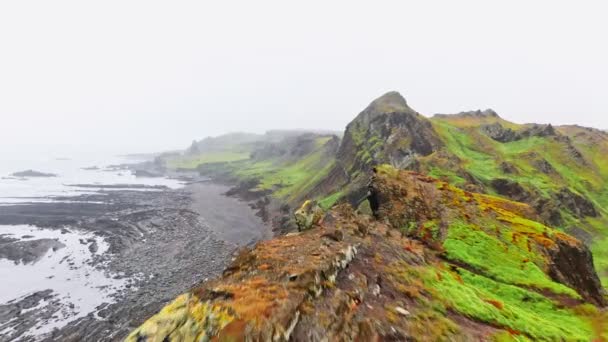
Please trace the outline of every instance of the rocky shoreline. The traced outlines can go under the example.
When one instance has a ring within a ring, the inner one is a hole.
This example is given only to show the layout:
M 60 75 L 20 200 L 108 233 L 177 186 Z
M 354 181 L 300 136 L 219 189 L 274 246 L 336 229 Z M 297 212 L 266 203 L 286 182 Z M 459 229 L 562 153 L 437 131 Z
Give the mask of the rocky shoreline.
M 101 304 L 94 312 L 43 335 L 31 336 L 32 330 L 48 321 L 63 310 L 69 310 L 51 291 L 43 290 L 0 306 L 0 340 L 14 340 L 111 341 L 120 340 L 169 301 L 204 280 L 219 275 L 229 262 L 237 249 L 271 236 L 270 230 L 251 209 L 248 203 L 225 195 L 231 187 L 206 181 L 195 181 L 178 190 L 161 187 L 124 189 L 124 186 L 107 186 L 98 193 L 53 199 L 52 203 L 34 203 L 0 206 L 0 225 L 32 225 L 61 231 L 67 229 L 87 232 L 102 238 L 109 246 L 107 253 L 95 256 L 91 261 L 92 265 L 125 282 L 120 291 L 113 294 L 114 303 Z M 6 250 L 14 250 L 17 242 L 5 237 L 0 243 L 0 255 Z M 31 249 L 32 260 L 47 252 L 45 248 Z M 91 242 L 84 241 L 92 253 L 97 247 Z

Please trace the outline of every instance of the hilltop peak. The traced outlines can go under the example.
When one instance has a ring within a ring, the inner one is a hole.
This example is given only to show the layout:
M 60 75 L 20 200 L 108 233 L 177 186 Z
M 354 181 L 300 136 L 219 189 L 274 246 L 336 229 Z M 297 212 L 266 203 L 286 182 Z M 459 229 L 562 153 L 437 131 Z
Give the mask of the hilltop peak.
M 366 109 L 373 112 L 381 113 L 400 112 L 404 112 L 411 111 L 405 99 L 399 92 L 395 91 L 390 91 L 381 96 L 373 101 Z

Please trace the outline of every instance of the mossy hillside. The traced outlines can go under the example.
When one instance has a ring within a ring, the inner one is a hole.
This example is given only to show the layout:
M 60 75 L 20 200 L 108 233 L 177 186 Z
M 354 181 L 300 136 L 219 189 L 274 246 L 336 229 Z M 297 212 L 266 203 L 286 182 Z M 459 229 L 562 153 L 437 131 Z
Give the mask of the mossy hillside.
M 598 328 L 596 319 L 601 313 L 597 308 L 584 304 L 568 308 L 552 299 L 523 287 L 507 284 L 447 263 L 438 262 L 423 266 L 410 265 L 403 262 L 396 262 L 387 267 L 386 273 L 391 281 L 395 283 L 398 289 L 408 296 L 412 296 L 419 305 L 445 317 L 450 312 L 455 312 L 475 321 L 484 323 L 508 333 L 497 333 L 505 341 L 550 341 L 557 340 L 580 341 L 590 341 L 604 332 Z
M 493 140 L 479 131 L 478 127 L 485 123 L 480 118 L 454 119 L 447 118 L 432 119 L 434 127 L 445 144 L 445 151 L 420 159 L 423 170 L 433 176 L 450 182 L 461 187 L 471 183 L 471 178 L 483 186 L 482 190 L 494 194 L 494 189 L 489 185 L 492 180 L 501 178 L 515 181 L 530 193 L 536 193 L 553 202 L 552 196 L 564 187 L 589 199 L 601 213 L 601 217 L 597 218 L 587 217 L 583 218 L 577 217 L 564 208 L 559 209 L 564 224 L 558 228 L 567 230 L 571 227 L 583 228 L 594 237 L 591 246 L 604 284 L 608 284 L 608 256 L 605 252 L 608 248 L 608 222 L 606 209 L 608 205 L 608 162 L 605 156 L 608 151 L 608 138 L 603 134 L 580 128 L 566 128 L 557 130 L 571 141 L 554 137 L 529 137 L 516 141 L 501 143 Z M 547 161 L 554 171 L 547 173 L 539 171 L 538 166 L 539 161 Z M 579 150 L 587 164 L 584 164 L 571 155 L 571 146 Z M 513 124 L 500 119 L 501 125 L 517 130 L 524 129 L 524 125 Z M 505 173 L 501 166 L 504 162 L 514 168 L 515 172 Z M 446 155 L 455 155 L 459 162 L 447 162 Z M 492 121 L 500 120 L 494 117 Z
M 573 289 L 553 281 L 547 274 L 550 262 L 546 249 L 554 248 L 556 239 L 562 240 L 575 244 L 579 244 L 569 236 L 530 219 L 534 212 L 529 206 L 492 196 L 470 193 L 444 182 L 405 171 L 398 171 L 387 165 L 377 167 L 377 183 L 381 187 L 400 189 L 399 197 L 388 201 L 385 207 L 380 208 L 380 215 L 385 215 L 394 226 L 402 227 L 406 235 L 415 237 L 444 252 L 447 259 L 460 264 L 465 264 L 476 272 L 500 282 L 568 296 L 574 299 L 581 299 Z
M 355 341 L 381 340 L 458 341 L 481 340 L 518 341 L 600 341 L 606 333 L 604 313 L 586 302 L 571 289 L 546 277 L 544 267 L 547 260 L 543 250 L 561 241 L 577 244 L 574 239 L 532 220 L 533 211 L 526 205 L 491 196 L 471 193 L 432 178 L 380 165 L 371 183 L 378 200 L 384 203 L 377 212 L 378 219 L 358 214 L 347 204 L 335 206 L 327 212 L 325 217 L 308 230 L 261 242 L 253 250 L 241 252 L 220 279 L 209 281 L 191 292 L 186 303 L 182 300 L 168 306 L 184 308 L 183 315 L 172 315 L 174 309 L 162 311 L 130 336 L 161 340 L 175 333 L 190 333 L 189 337 L 227 338 L 256 340 L 276 336 L 276 340 L 306 340 L 313 336 L 322 336 L 332 340 L 350 336 Z M 216 311 L 225 318 L 207 329 Z M 214 311 L 190 310 L 202 306 Z
M 249 180 L 253 180 L 258 183 L 255 190 L 271 192 L 272 196 L 285 202 L 291 203 L 295 203 L 312 190 L 314 186 L 320 182 L 329 172 L 334 164 L 334 157 L 327 154 L 326 148 L 326 144 L 330 141 L 330 137 L 322 137 L 315 140 L 315 147 L 310 153 L 294 160 L 283 160 L 279 158 L 259 161 L 253 160 L 245 161 L 235 166 L 233 173 L 238 179 L 244 181 Z
M 334 156 L 329 150 L 329 146 L 333 141 L 331 136 L 319 136 L 314 139 L 314 144 L 309 152 L 296 158 L 287 158 L 279 156 L 272 156 L 265 158 L 251 158 L 255 148 L 251 147 L 251 152 L 241 152 L 229 151 L 221 153 L 205 153 L 182 160 L 172 161 L 169 165 L 180 168 L 196 169 L 211 176 L 217 176 L 237 182 L 256 184 L 251 190 L 268 193 L 282 203 L 296 204 L 309 194 L 316 184 L 325 178 L 334 165 Z M 340 198 L 335 192 L 333 197 L 324 203 L 332 205 Z M 316 199 L 320 200 L 331 194 L 318 194 Z

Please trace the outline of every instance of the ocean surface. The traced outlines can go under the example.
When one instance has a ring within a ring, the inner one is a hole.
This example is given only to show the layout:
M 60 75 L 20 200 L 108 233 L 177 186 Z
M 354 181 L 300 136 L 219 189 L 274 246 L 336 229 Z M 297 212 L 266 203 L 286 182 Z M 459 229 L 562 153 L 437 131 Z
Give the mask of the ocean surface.
M 49 250 L 40 259 L 28 262 L 10 260 L 5 258 L 0 259 L 0 306 L 17 302 L 21 299 L 36 292 L 49 289 L 53 291 L 53 300 L 59 300 L 68 307 L 54 316 L 52 321 L 41 324 L 28 331 L 28 335 L 34 336 L 48 332 L 95 311 L 98 306 L 112 301 L 112 295 L 127 285 L 127 280 L 118 275 L 110 273 L 98 264 L 93 266 L 92 260 L 102 254 L 108 249 L 108 245 L 103 239 L 88 232 L 68 227 L 63 230 L 25 225 L 0 225 L 0 238 L 27 242 L 40 239 L 52 239 L 58 241 L 64 247 Z M 0 205 L 12 205 L 26 203 L 59 201 L 55 197 L 62 196 L 70 196 L 97 192 L 95 188 L 83 188 L 71 185 L 76 184 L 89 184 L 104 185 L 125 184 L 162 185 L 172 188 L 178 188 L 184 185 L 180 181 L 172 179 L 135 177 L 130 171 L 117 169 L 113 165 L 143 161 L 143 158 L 123 157 L 109 154 L 81 155 L 12 155 L 0 155 Z M 57 174 L 57 177 L 12 177 L 12 173 L 31 169 L 40 172 Z M 0 322 L 0 337 L 11 331 L 2 331 L 8 322 Z M 155 191 L 148 188 L 140 191 Z M 94 243 L 96 248 L 88 248 Z
M 50 201 L 45 197 L 62 196 L 71 196 L 91 192 L 95 189 L 74 187 L 73 184 L 96 184 L 101 185 L 124 184 L 164 185 L 173 188 L 181 187 L 181 183 L 175 179 L 157 178 L 149 178 L 135 177 L 130 171 L 117 170 L 111 166 L 127 163 L 134 163 L 146 160 L 142 157 L 136 157 L 96 154 L 92 155 L 66 156 L 13 156 L 0 154 L 0 205 L 7 204 L 29 202 L 39 202 Z M 39 172 L 56 174 L 58 177 L 31 177 L 23 178 L 10 176 L 14 173 L 27 170 L 34 170 Z

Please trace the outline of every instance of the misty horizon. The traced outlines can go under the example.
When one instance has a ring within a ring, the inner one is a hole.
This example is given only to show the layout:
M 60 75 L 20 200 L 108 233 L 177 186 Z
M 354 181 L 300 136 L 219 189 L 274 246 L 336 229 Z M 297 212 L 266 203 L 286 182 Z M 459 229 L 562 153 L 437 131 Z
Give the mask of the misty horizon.
M 185 1 L 171 7 L 160 2 L 109 2 L 94 4 L 66 1 L 50 3 L 38 2 L 34 8 L 21 3 L 0 4 L 0 42 L 4 50 L 0 57 L 0 114 L 4 129 L 0 139 L 0 152 L 87 147 L 126 153 L 154 152 L 187 148 L 191 141 L 232 132 L 262 133 L 275 129 L 316 129 L 340 131 L 374 99 L 391 90 L 399 91 L 413 109 L 426 116 L 490 108 L 507 120 L 519 123 L 575 124 L 602 129 L 608 128 L 607 104 L 608 50 L 601 42 L 608 25 L 601 17 L 606 7 L 603 3 L 565 4 L 543 1 L 532 4 L 520 1 L 499 5 L 477 2 L 408 4 L 386 1 L 369 6 L 353 2 L 288 6 L 279 2 L 243 3 L 233 4 L 205 4 Z

